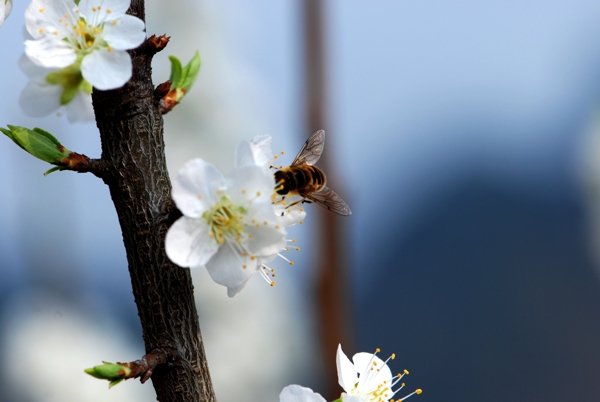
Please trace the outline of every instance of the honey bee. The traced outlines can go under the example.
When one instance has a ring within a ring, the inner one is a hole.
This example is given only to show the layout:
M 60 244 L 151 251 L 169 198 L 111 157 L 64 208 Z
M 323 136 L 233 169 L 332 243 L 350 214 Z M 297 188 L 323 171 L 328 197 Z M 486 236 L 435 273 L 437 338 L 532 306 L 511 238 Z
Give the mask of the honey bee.
M 326 176 L 320 169 L 313 165 L 318 161 L 323 151 L 324 146 L 325 134 L 324 130 L 318 130 L 311 135 L 303 146 L 290 166 L 278 170 L 274 175 L 276 183 L 275 190 L 277 194 L 284 196 L 288 194 L 292 195 L 298 194 L 302 199 L 291 204 L 291 206 L 301 202 L 309 203 L 313 202 L 322 206 L 335 213 L 346 216 L 351 214 L 351 210 L 343 200 L 332 190 L 326 186 Z

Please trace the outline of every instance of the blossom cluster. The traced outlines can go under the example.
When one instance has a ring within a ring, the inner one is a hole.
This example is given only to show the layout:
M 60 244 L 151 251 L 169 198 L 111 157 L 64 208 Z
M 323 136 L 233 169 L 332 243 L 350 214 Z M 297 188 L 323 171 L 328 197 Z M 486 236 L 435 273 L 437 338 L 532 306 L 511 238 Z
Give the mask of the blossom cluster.
M 379 402 L 392 401 L 397 392 L 404 388 L 405 384 L 400 381 L 408 373 L 407 369 L 394 377 L 387 363 L 396 357 L 393 353 L 385 362 L 376 356 L 379 350 L 372 354 L 363 352 L 355 354 L 352 363 L 342 350 L 341 345 L 338 345 L 337 355 L 336 359 L 339 385 L 345 390 L 337 401 L 348 402 Z M 280 393 L 280 402 L 326 402 L 322 396 L 308 388 L 297 385 L 289 385 Z M 413 395 L 422 393 L 421 389 L 418 389 L 396 401 L 403 401 Z
M 25 23 L 27 32 L 30 37 L 25 42 L 26 59 L 20 62 L 20 68 L 31 81 L 20 96 L 20 103 L 26 113 L 36 117 L 45 116 L 66 105 L 68 118 L 72 121 L 92 119 L 91 98 L 92 87 L 102 90 L 116 89 L 122 86 L 132 77 L 132 62 L 127 50 L 136 48 L 146 39 L 145 24 L 140 18 L 126 14 L 131 0 L 33 0 L 27 8 L 25 14 Z
M 279 256 L 287 260 L 281 253 L 288 245 L 286 228 L 299 222 L 304 218 L 305 212 L 300 208 L 284 208 L 275 202 L 274 177 L 270 170 L 271 136 L 257 136 L 250 142 L 241 142 L 236 151 L 235 169 L 225 176 L 211 164 L 199 158 L 187 162 L 178 172 L 173 184 L 172 198 L 183 215 L 169 228 L 166 238 L 166 253 L 173 262 L 182 267 L 206 267 L 213 280 L 219 284 L 226 286 L 228 295 L 232 297 L 238 293 L 255 273 L 259 272 L 272 284 L 273 269 L 265 265 Z

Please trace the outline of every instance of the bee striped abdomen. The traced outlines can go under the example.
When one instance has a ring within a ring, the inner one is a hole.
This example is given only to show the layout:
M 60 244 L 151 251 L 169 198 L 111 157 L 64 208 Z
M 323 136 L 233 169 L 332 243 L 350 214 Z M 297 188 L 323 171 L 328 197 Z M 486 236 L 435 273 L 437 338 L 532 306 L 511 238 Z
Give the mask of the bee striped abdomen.
M 278 184 L 277 194 L 284 195 L 293 192 L 303 195 L 309 193 L 320 191 L 326 185 L 326 178 L 323 172 L 315 166 L 305 165 L 300 165 L 296 166 L 290 166 L 275 173 L 275 178 Z

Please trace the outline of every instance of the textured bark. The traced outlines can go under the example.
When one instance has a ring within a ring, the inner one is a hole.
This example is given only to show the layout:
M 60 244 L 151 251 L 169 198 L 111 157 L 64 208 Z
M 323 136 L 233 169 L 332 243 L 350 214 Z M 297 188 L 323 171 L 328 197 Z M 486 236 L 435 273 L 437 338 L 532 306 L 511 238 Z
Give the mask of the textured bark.
M 156 49 L 152 51 L 145 45 L 131 52 L 133 63 L 133 78 L 122 88 L 111 91 L 94 91 L 93 100 L 97 123 L 101 135 L 103 171 L 99 174 L 108 186 L 118 215 L 126 251 L 134 296 L 142 326 L 146 352 L 159 348 L 170 348 L 175 350 L 178 357 L 173 363 L 160 365 L 153 371 L 152 380 L 160 402 L 187 401 L 215 401 L 214 395 L 204 352 L 197 313 L 195 306 L 190 272 L 171 263 L 165 253 L 164 242 L 167 229 L 162 212 L 164 206 L 169 204 L 171 187 L 166 166 L 163 137 L 163 121 L 153 94 L 154 90 L 151 78 L 151 59 Z M 129 13 L 144 20 L 144 0 L 133 0 Z

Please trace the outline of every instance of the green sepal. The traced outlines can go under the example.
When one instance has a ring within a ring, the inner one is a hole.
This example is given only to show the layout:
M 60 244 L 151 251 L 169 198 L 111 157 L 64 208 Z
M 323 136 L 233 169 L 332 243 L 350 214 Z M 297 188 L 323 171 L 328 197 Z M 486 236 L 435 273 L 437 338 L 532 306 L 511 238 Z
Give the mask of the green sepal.
M 1 131 L 15 142 L 20 147 L 32 155 L 46 162 L 54 164 L 59 164 L 64 158 L 68 158 L 71 153 L 71 151 L 62 146 L 58 140 L 48 132 L 38 128 L 31 130 L 24 127 L 8 125 L 10 131 L 2 128 Z
M 129 367 L 121 365 L 108 362 L 104 362 L 104 364 L 90 368 L 84 370 L 84 372 L 96 378 L 100 379 L 104 379 L 110 381 L 109 388 L 110 388 L 127 378 L 131 374 L 131 370 Z
M 81 0 L 74 0 L 75 4 L 78 5 L 79 5 L 79 4 Z

